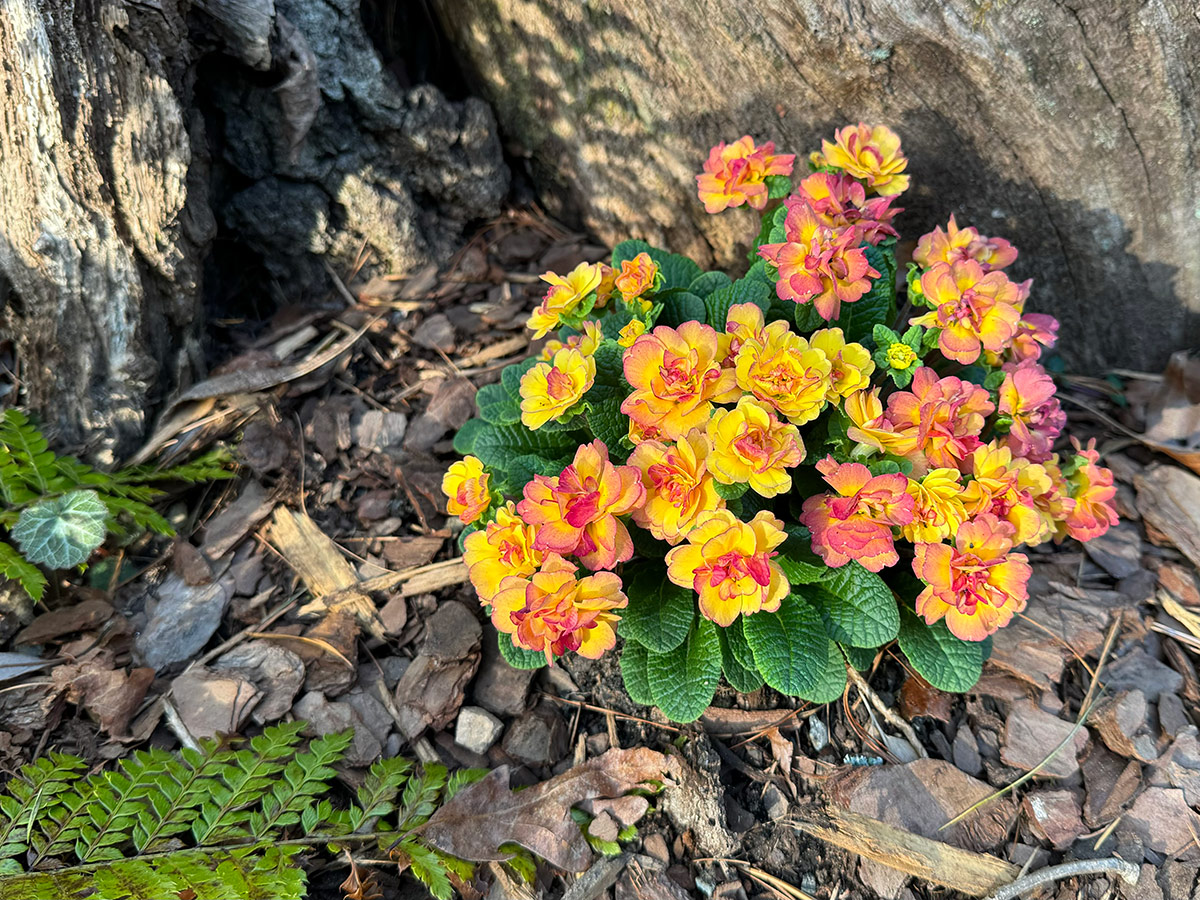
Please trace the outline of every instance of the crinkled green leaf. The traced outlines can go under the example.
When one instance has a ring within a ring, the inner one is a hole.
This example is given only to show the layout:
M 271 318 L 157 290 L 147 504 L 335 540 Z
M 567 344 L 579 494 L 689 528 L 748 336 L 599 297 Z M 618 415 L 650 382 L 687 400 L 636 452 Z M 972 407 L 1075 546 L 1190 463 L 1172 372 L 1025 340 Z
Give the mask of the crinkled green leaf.
M 773 200 L 785 198 L 792 192 L 793 186 L 791 177 L 784 175 L 767 175 L 764 180 L 768 190 L 768 199 Z
M 495 383 L 481 387 L 476 396 L 476 402 L 479 408 L 480 417 L 491 424 L 500 425 L 511 425 L 518 424 L 521 419 L 520 401 L 513 398 L 501 384 Z
M 721 645 L 723 673 L 730 685 L 740 692 L 746 693 L 756 690 L 765 682 L 753 662 L 753 655 L 744 635 L 742 618 L 738 618 L 729 627 L 718 627 L 717 632 Z
M 818 589 L 810 595 L 816 602 L 831 637 L 835 640 L 851 646 L 867 648 L 878 647 L 896 638 L 900 627 L 899 611 L 894 595 L 880 576 L 867 570 L 854 560 L 841 567 L 833 569 Z
M 821 581 L 833 572 L 811 548 L 811 541 L 808 529 L 795 525 L 786 527 L 788 538 L 779 548 L 779 554 L 775 559 L 792 585 L 809 584 Z
M 975 685 L 981 674 L 984 648 L 981 643 L 963 641 L 953 635 L 942 619 L 930 627 L 914 612 L 905 608 L 899 632 L 899 645 L 917 672 L 936 688 L 950 692 L 965 692 Z
M 794 592 L 783 599 L 777 612 L 760 611 L 745 617 L 743 627 L 746 639 L 752 650 L 756 666 L 768 685 L 783 693 L 795 696 L 805 696 L 818 688 L 828 661 L 828 638 L 818 610 Z
M 743 278 L 708 295 L 704 300 L 707 323 L 721 333 L 725 330 L 729 311 L 732 306 L 748 303 L 753 304 L 765 313 L 769 309 L 772 291 L 764 281 Z
M 54 569 L 65 569 L 84 563 L 105 540 L 108 509 L 95 491 L 79 490 L 39 502 L 24 509 L 12 531 L 12 535 L 26 559 L 33 563 L 47 566 Z
M 628 599 L 628 606 L 622 611 L 618 630 L 623 637 L 636 641 L 655 653 L 666 653 L 681 645 L 688 637 L 695 615 L 695 594 L 693 590 L 676 585 L 668 580 L 665 567 L 659 563 L 640 563 L 627 573 L 624 590 Z
M 502 656 L 508 664 L 514 668 L 526 670 L 541 668 L 547 666 L 545 654 L 541 652 L 524 649 L 515 646 L 510 635 L 506 633 L 498 633 L 498 647 Z
M 618 387 L 626 387 L 623 369 L 623 359 L 625 348 L 621 347 L 615 339 L 606 339 L 598 346 L 594 356 L 596 367 L 596 384 Z
M 731 484 L 726 484 L 714 480 L 713 485 L 718 496 L 726 500 L 735 500 L 742 497 L 746 493 L 749 488 L 749 484 L 744 482 Z
M 726 273 L 717 271 L 703 273 L 687 286 L 688 291 L 702 298 L 706 298 L 715 291 L 731 284 L 732 280 Z
M 676 328 L 685 322 L 692 321 L 704 322 L 706 315 L 705 301 L 699 297 L 685 290 L 673 290 L 659 295 L 658 299 L 662 302 L 663 308 L 660 321 L 666 325 Z
M 621 653 L 620 664 L 624 685 L 627 693 L 633 702 L 648 706 L 655 706 L 655 698 L 650 686 L 648 671 L 648 652 L 644 646 L 632 641 L 625 641 Z
M 628 419 L 620 410 L 622 400 L 613 398 L 594 404 L 587 415 L 587 424 L 594 437 L 604 442 L 608 449 L 610 458 L 615 463 L 624 463 L 630 453 L 622 441 L 628 435 Z
M 711 703 L 721 674 L 722 660 L 720 645 L 714 624 L 706 618 L 697 618 L 685 643 L 664 655 L 647 650 L 647 672 L 650 689 L 657 705 L 671 720 L 684 723 L 696 720 Z

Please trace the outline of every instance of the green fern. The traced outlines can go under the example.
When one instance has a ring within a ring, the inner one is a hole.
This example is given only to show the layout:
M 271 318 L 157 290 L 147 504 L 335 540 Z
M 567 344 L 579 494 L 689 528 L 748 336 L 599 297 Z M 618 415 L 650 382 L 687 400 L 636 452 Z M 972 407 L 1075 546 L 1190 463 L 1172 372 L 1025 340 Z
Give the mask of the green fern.
M 39 566 L 60 569 L 83 565 L 109 533 L 127 541 L 149 530 L 166 536 L 174 533 L 168 521 L 151 506 L 165 494 L 156 482 L 194 483 L 233 477 L 227 454 L 215 450 L 190 462 L 164 470 L 142 465 L 108 473 L 102 472 L 71 456 L 59 456 L 49 449 L 47 440 L 21 411 L 8 408 L 0 418 L 0 527 L 8 531 L 18 547 L 0 541 L 0 577 L 17 580 L 33 599 L 41 600 L 47 581 Z
M 407 759 L 380 760 L 370 768 L 349 809 L 336 810 L 326 797 L 352 736 L 350 732 L 317 738 L 301 749 L 303 722 L 274 725 L 239 748 L 213 740 L 202 741 L 199 751 L 137 751 L 107 770 L 81 777 L 86 764 L 76 757 L 53 753 L 18 771 L 0 797 L 0 900 L 48 897 L 87 896 L 127 900 L 178 896 L 190 891 L 197 899 L 303 897 L 306 877 L 296 857 L 303 850 L 324 844 L 333 852 L 368 845 L 392 855 L 439 898 L 448 898 L 455 879 L 470 880 L 473 865 L 433 850 L 414 831 L 455 791 L 481 777 L 481 769 L 450 774 L 440 765 L 415 766 Z

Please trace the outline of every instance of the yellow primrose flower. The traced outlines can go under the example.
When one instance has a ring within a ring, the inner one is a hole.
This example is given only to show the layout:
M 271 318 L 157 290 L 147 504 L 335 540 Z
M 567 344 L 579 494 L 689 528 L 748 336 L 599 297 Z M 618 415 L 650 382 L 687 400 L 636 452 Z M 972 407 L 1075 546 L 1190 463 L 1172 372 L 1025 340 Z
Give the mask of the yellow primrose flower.
M 746 483 L 761 496 L 772 497 L 791 489 L 792 480 L 786 469 L 798 465 L 805 458 L 805 449 L 796 426 L 782 422 L 774 415 L 771 407 L 751 397 L 742 397 L 734 410 L 716 409 L 708 422 L 706 432 L 712 450 L 708 458 L 708 465 L 715 479 L 725 484 Z
M 469 577 L 483 604 L 490 603 L 504 578 L 512 576 L 527 578 L 537 572 L 544 558 L 544 552 L 533 547 L 536 534 L 535 527 L 524 523 L 517 514 L 514 502 L 508 501 L 506 505 L 497 509 L 495 520 L 484 529 L 470 533 L 463 542 L 463 562 L 468 568 Z
M 906 491 L 915 499 L 913 521 L 901 527 L 901 534 L 907 540 L 914 543 L 939 543 L 954 535 L 968 517 L 963 503 L 963 488 L 958 470 L 950 468 L 937 468 L 930 471 L 921 480 L 909 479 Z
M 646 329 L 645 323 L 639 319 L 633 319 L 619 331 L 618 344 L 624 348 L 629 348 L 641 334 L 645 333 Z
M 465 458 L 452 464 L 442 480 L 442 490 L 447 498 L 447 507 L 449 514 L 458 516 L 464 524 L 469 524 L 479 519 L 486 511 L 490 503 L 489 483 L 490 474 L 485 472 L 482 461 L 474 456 L 466 456 Z
M 596 372 L 595 357 L 584 355 L 579 349 L 565 348 L 555 354 L 551 363 L 538 363 L 522 376 L 519 389 L 521 399 L 521 422 L 533 431 L 547 422 L 560 416 L 576 404 L 593 385 Z
M 654 537 L 674 545 L 679 543 L 693 526 L 697 517 L 704 512 L 725 507 L 725 501 L 717 495 L 706 461 L 710 452 L 708 443 L 700 429 L 694 429 L 673 444 L 651 441 L 642 442 L 635 449 L 627 462 L 640 470 L 646 491 L 645 505 L 634 509 L 632 517 L 638 525 L 649 530 Z
M 886 357 L 890 367 L 899 370 L 906 370 L 918 361 L 918 356 L 909 345 L 902 342 L 894 342 L 889 345 L 886 351 Z
M 855 391 L 870 387 L 870 376 L 876 368 L 870 352 L 861 344 L 845 341 L 842 329 L 837 327 L 815 331 L 808 339 L 811 347 L 822 351 L 831 362 L 830 383 L 827 399 L 833 403 Z
M 565 277 L 547 271 L 539 278 L 551 285 L 541 303 L 530 316 L 526 326 L 535 331 L 534 339 L 539 339 L 559 324 L 564 316 L 571 316 L 583 303 L 588 294 L 594 292 L 601 286 L 603 274 L 599 264 L 581 263 Z
M 777 321 L 765 326 L 760 337 L 744 342 L 738 352 L 735 365 L 737 387 L 775 408 L 779 414 L 796 425 L 802 425 L 817 417 L 825 404 L 831 385 L 832 364 L 823 351 L 811 347 L 805 339 L 789 331 L 785 321 Z

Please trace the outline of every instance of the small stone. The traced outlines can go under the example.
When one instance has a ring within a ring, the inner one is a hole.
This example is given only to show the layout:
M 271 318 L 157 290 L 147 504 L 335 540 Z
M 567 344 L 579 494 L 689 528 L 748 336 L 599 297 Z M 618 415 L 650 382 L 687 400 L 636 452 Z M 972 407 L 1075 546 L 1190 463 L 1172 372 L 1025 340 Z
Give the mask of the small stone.
M 455 336 L 453 327 L 446 315 L 439 313 L 428 317 L 415 331 L 412 338 L 417 345 L 431 350 L 440 350 L 445 353 L 451 353 L 455 348 Z
M 309 691 L 295 703 L 293 711 L 296 718 L 306 723 L 303 733 L 311 737 L 318 737 L 326 734 L 342 732 L 349 728 L 354 728 L 353 739 L 344 756 L 345 763 L 352 766 L 368 766 L 382 755 L 382 746 L 350 703 L 329 701 L 321 691 Z
M 747 900 L 747 896 L 745 890 L 740 881 L 735 880 L 718 885 L 714 888 L 711 897 L 715 900 Z
M 237 500 L 216 514 L 205 527 L 203 544 L 201 548 L 211 561 L 218 561 L 228 553 L 250 532 L 270 515 L 276 502 L 269 497 L 266 489 L 256 481 L 248 481 Z
M 1165 855 L 1169 859 L 1192 861 L 1200 858 L 1200 848 L 1195 841 L 1195 836 L 1200 834 L 1200 817 L 1187 805 L 1183 791 L 1175 788 L 1149 787 L 1138 796 L 1124 817 L 1119 828 L 1130 831 L 1137 835 L 1149 849 Z
M 234 648 L 217 659 L 213 665 L 215 671 L 228 671 L 253 683 L 265 695 L 252 712 L 252 719 L 260 725 L 276 721 L 291 711 L 293 700 L 305 681 L 305 665 L 298 655 L 271 640 L 254 640 Z
M 1012 703 L 1005 727 L 1001 758 L 1005 764 L 1026 771 L 1042 763 L 1067 737 L 1073 731 L 1073 725 L 1044 711 L 1028 700 Z M 1088 735 L 1086 728 L 1076 729 L 1074 740 L 1050 759 L 1038 772 L 1039 777 L 1067 778 L 1079 770 L 1077 755 L 1087 745 Z
M 814 753 L 819 753 L 828 745 L 829 739 L 829 735 L 828 728 L 822 720 L 817 716 L 811 716 L 808 720 L 808 734 L 810 744 Z
M 748 831 L 758 823 L 756 817 L 730 796 L 726 795 L 724 799 L 725 811 L 729 829 L 735 833 L 742 833 Z
M 978 776 L 983 770 L 983 763 L 978 748 L 978 742 L 968 727 L 964 723 L 957 731 L 952 747 L 953 762 L 961 770 L 970 776 Z
M 481 665 L 472 689 L 473 700 L 479 705 L 498 715 L 510 717 L 520 716 L 525 710 L 527 693 L 536 670 L 516 669 L 508 664 L 499 653 L 496 630 L 489 623 L 486 627 L 486 634 L 483 639 L 483 655 Z
M 788 815 L 789 807 L 787 799 L 776 786 L 772 784 L 767 787 L 763 795 L 763 807 L 770 821 L 779 821 Z
M 1162 756 L 1149 767 L 1146 776 L 1147 783 L 1151 785 L 1178 788 L 1184 792 L 1185 800 L 1189 806 L 1200 806 L 1200 744 L 1193 730 L 1184 730 L 1164 752 Z
M 459 711 L 455 734 L 455 743 L 477 754 L 485 755 L 499 737 L 504 727 L 502 721 L 483 708 L 475 706 L 466 706 Z
M 1113 820 L 1141 786 L 1141 766 L 1136 760 L 1127 760 L 1113 753 L 1101 743 L 1093 743 L 1081 765 L 1086 792 L 1086 797 L 1083 809 L 1085 822 L 1092 828 L 1099 828 Z
M 387 708 L 368 688 L 361 684 L 342 696 L 342 701 L 353 707 L 369 730 L 382 745 L 386 740 L 395 725 L 394 720 Z
M 615 842 L 620 831 L 620 827 L 615 819 L 608 812 L 602 812 L 593 818 L 587 827 L 588 834 L 597 839 L 610 842 Z
M 1192 723 L 1186 712 L 1183 702 L 1176 693 L 1161 693 L 1159 699 L 1157 708 L 1161 731 L 1166 736 L 1174 738 L 1187 728 L 1192 727 Z
M 403 413 L 378 410 L 365 410 L 353 425 L 352 433 L 355 444 L 362 449 L 375 452 L 385 452 L 394 447 L 399 447 L 403 442 L 408 426 L 408 417 Z
M 1146 762 L 1156 759 L 1159 755 L 1154 740 L 1149 733 L 1146 719 L 1147 709 L 1146 698 L 1140 690 L 1135 689 L 1121 692 L 1097 705 L 1089 720 L 1107 746 L 1120 755 Z
M 1083 544 L 1084 550 L 1093 561 L 1116 579 L 1122 579 L 1130 576 L 1141 569 L 1141 542 L 1140 529 L 1132 523 L 1123 521 L 1102 535 L 1089 540 Z
M 585 743 L 588 757 L 593 758 L 599 756 L 609 749 L 610 745 L 610 740 L 607 732 L 599 732 L 587 736 Z
M 1156 702 L 1161 692 L 1178 692 L 1182 686 L 1183 679 L 1179 672 L 1147 654 L 1142 648 L 1138 647 L 1111 664 L 1106 673 L 1105 683 L 1110 690 L 1137 689 L 1142 691 L 1147 701 Z
M 216 631 L 230 598 L 229 587 L 222 581 L 196 586 L 189 585 L 177 574 L 171 573 L 153 590 L 159 600 L 148 622 L 134 642 L 136 654 L 144 664 L 161 672 L 173 664 L 189 660 L 200 651 Z
M 399 635 L 407 623 L 408 619 L 407 601 L 402 595 L 395 595 L 385 603 L 379 612 L 379 617 L 386 633 L 393 635 Z
M 1163 890 L 1156 880 L 1158 872 L 1157 867 L 1144 862 L 1141 867 L 1141 873 L 1135 885 L 1130 885 L 1122 879 L 1117 879 L 1117 886 L 1124 900 L 1164 900 Z
M 1032 792 L 1023 798 L 1023 807 L 1032 831 L 1040 838 L 1050 841 L 1056 850 L 1066 849 L 1085 829 L 1081 816 L 1080 806 L 1073 792 L 1064 790 L 1050 791 L 1041 790 Z
M 665 838 L 659 832 L 643 837 L 643 852 L 647 855 L 659 861 L 665 866 L 670 864 L 670 855 Z
M 566 750 L 566 726 L 558 712 L 549 706 L 542 705 L 513 721 L 504 737 L 502 744 L 504 751 L 513 758 L 530 765 L 548 765 L 562 758 Z
M 479 621 L 465 605 L 456 601 L 442 603 L 426 624 L 426 634 L 421 654 L 439 661 L 453 661 L 461 659 L 473 652 L 480 644 L 482 631 Z

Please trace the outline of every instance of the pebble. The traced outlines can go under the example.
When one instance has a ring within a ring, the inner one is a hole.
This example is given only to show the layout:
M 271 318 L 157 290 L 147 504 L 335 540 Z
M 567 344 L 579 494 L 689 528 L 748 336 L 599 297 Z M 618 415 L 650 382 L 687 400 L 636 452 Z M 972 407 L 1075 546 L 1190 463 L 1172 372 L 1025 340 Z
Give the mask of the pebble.
M 789 808 L 788 801 L 781 791 L 774 785 L 769 785 L 763 795 L 763 807 L 770 821 L 778 821 L 782 819 L 788 814 Z
M 504 727 L 500 719 L 485 709 L 477 706 L 465 706 L 460 711 L 456 722 L 455 742 L 468 750 L 481 755 L 486 754 L 499 737 Z

